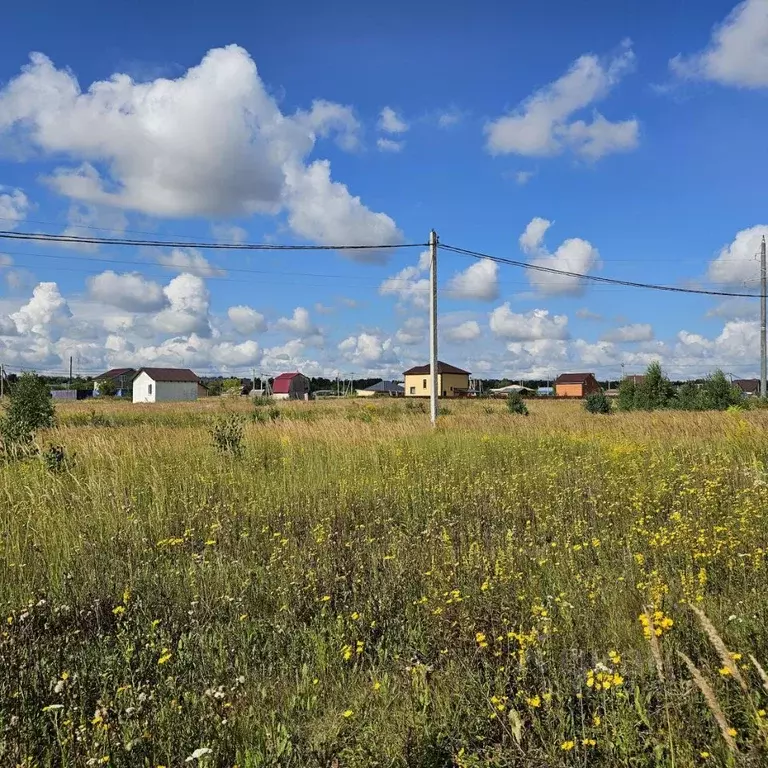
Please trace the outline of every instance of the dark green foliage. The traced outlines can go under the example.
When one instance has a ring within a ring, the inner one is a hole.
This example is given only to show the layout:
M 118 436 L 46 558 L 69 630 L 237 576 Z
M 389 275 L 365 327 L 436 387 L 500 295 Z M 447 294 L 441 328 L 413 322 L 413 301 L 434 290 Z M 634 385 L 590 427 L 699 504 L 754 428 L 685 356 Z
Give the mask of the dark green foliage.
M 665 408 L 670 405 L 674 395 L 674 390 L 668 379 L 664 375 L 659 362 L 655 361 L 649 365 L 642 382 L 636 386 L 634 407 L 638 410 L 655 410 Z
M 38 429 L 52 427 L 54 423 L 54 405 L 47 385 L 40 377 L 31 373 L 24 373 L 11 389 L 9 396 L 10 402 L 0 422 L 0 434 L 6 455 L 18 455 L 28 450 Z
M 280 411 L 278 407 L 272 405 L 266 409 L 260 408 L 255 408 L 251 416 L 251 421 L 258 423 L 268 423 L 277 419 L 280 417 Z
M 66 454 L 64 447 L 59 445 L 51 445 L 45 451 L 41 453 L 41 457 L 48 470 L 55 473 L 62 472 L 69 468 L 72 460 Z
M 528 416 L 529 412 L 527 407 L 521 395 L 516 392 L 510 392 L 506 400 L 507 409 L 509 413 L 514 414 Z
M 115 396 L 117 391 L 117 387 L 113 379 L 103 379 L 98 382 L 98 392 L 100 396 L 111 397 Z
M 273 400 L 267 396 L 260 395 L 256 396 L 251 396 L 251 403 L 255 408 L 259 408 L 263 406 L 268 406 L 272 404 Z
M 587 396 L 584 402 L 585 410 L 593 414 L 610 414 L 612 410 L 609 398 L 602 391 L 592 393 Z
M 213 439 L 214 445 L 220 453 L 238 457 L 242 455 L 244 434 L 243 420 L 240 416 L 233 414 L 217 417 L 210 430 L 210 433 Z
M 633 379 L 625 379 L 620 383 L 619 392 L 617 400 L 617 408 L 621 411 L 629 411 L 634 409 L 635 405 L 636 386 Z
M 687 381 L 679 388 L 675 398 L 674 407 L 683 410 L 700 410 L 702 406 L 701 404 L 702 400 L 700 390 L 698 386 L 693 382 Z
M 729 382 L 724 373 L 718 369 L 706 379 L 701 388 L 701 407 L 706 410 L 725 410 L 732 406 L 736 406 L 741 405 L 743 401 L 740 390 Z

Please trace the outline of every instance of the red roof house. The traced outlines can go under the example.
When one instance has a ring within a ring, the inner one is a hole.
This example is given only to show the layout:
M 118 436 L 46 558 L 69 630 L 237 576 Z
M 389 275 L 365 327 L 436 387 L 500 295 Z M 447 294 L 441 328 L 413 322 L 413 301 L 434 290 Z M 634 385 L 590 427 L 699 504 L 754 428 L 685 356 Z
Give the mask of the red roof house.
M 290 373 L 282 373 L 274 379 L 272 386 L 273 397 L 276 399 L 307 399 L 310 391 L 310 382 L 308 378 L 299 372 L 292 372 Z

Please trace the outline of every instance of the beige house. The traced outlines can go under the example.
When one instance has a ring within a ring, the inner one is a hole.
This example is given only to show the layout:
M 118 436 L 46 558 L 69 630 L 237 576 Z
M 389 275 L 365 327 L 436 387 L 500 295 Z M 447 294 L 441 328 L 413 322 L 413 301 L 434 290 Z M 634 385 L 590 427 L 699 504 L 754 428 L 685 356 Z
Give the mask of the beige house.
M 438 396 L 446 398 L 462 396 L 469 388 L 469 381 L 470 373 L 454 366 L 438 361 L 437 367 L 438 379 Z M 430 366 L 428 364 L 423 366 L 416 366 L 404 372 L 404 388 L 406 397 L 430 397 Z

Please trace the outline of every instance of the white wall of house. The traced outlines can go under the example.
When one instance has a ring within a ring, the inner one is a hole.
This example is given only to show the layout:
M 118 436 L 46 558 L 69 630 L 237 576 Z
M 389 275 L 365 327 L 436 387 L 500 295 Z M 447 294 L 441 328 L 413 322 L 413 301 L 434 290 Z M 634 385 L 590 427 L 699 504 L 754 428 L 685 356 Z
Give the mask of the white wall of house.
M 133 381 L 133 403 L 140 403 L 169 402 L 176 401 L 195 401 L 198 396 L 198 382 L 156 382 L 144 371 Z

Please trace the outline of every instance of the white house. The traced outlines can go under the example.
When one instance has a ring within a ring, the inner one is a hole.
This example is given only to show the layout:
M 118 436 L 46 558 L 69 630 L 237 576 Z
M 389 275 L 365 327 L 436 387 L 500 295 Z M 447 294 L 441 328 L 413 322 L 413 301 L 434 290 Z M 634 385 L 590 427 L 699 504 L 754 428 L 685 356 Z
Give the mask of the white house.
M 180 401 L 193 401 L 208 394 L 208 390 L 200 381 L 196 374 L 188 369 L 162 368 L 140 368 L 133 380 L 133 403 L 146 403 Z

